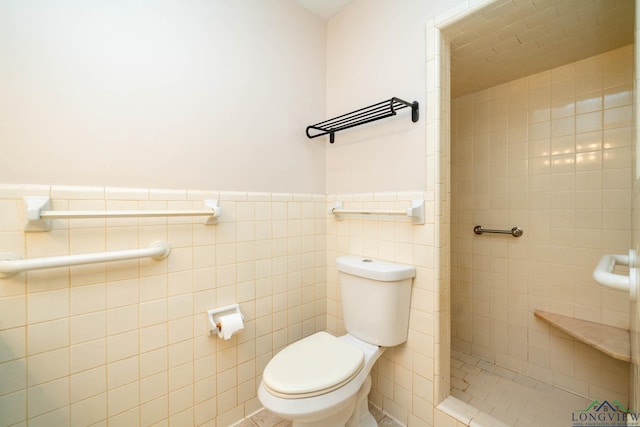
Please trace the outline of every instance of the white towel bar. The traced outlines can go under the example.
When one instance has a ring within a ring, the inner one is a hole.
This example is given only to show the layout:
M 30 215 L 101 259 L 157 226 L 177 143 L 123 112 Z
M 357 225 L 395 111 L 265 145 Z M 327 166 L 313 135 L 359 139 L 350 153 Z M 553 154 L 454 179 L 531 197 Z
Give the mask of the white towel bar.
M 404 210 L 370 210 L 356 209 L 354 210 L 342 209 L 344 203 L 340 201 L 336 201 L 334 207 L 329 209 L 329 214 L 333 215 L 338 220 L 342 220 L 342 214 L 349 214 L 374 215 L 403 215 L 411 217 L 414 224 L 425 224 L 425 213 L 424 200 L 413 200 L 411 203 L 411 207 Z
M 155 242 L 148 248 L 84 254 L 30 259 L 21 259 L 17 255 L 8 253 L 0 253 L 0 278 L 5 278 L 25 271 L 87 264 L 104 262 L 125 260 L 149 257 L 159 260 L 167 257 L 171 250 L 170 246 L 164 241 Z
M 26 207 L 26 215 L 27 223 L 25 227 L 25 231 L 49 231 L 51 227 L 50 219 L 76 219 L 99 218 L 154 217 L 198 216 L 208 216 L 207 224 L 215 223 L 215 219 L 220 216 L 221 210 L 217 200 L 205 200 L 204 203 L 208 209 L 200 210 L 133 210 L 111 211 L 56 211 L 48 210 L 50 206 L 50 197 L 25 197 L 24 200 Z

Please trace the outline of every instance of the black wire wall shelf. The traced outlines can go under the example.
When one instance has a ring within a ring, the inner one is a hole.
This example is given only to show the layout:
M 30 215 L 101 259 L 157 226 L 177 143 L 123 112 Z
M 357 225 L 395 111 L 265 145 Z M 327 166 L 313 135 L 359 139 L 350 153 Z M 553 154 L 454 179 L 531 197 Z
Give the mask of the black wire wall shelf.
M 328 134 L 330 135 L 330 143 L 334 143 L 335 139 L 335 133 L 340 131 L 396 115 L 397 110 L 409 107 L 412 109 L 411 120 L 416 123 L 419 119 L 419 105 L 417 101 L 411 103 L 395 97 L 348 113 L 313 125 L 307 126 L 306 131 L 307 138 L 314 138 Z

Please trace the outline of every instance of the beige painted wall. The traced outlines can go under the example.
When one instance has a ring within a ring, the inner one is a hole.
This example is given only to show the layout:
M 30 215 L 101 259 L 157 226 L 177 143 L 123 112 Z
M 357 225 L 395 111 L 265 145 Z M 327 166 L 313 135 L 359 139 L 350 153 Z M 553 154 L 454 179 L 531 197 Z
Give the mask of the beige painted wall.
M 427 117 L 430 113 L 425 106 L 426 69 L 425 64 L 425 37 L 427 21 L 460 2 L 456 0 L 438 1 L 403 0 L 397 3 L 381 0 L 355 0 L 347 9 L 329 22 L 327 45 L 327 116 L 333 117 L 395 96 L 410 102 L 420 102 L 420 121 L 412 124 L 408 109 L 399 111 L 397 116 L 339 133 L 333 146 L 326 143 L 327 194 L 419 190 L 427 186 L 425 174 L 426 166 L 425 130 Z
M 305 138 L 305 127 L 325 116 L 325 63 L 326 23 L 292 0 L 251 0 L 239 2 L 190 0 L 186 2 L 86 2 L 77 0 L 24 2 L 11 0 L 0 3 L 0 147 L 0 182 L 10 183 L 216 189 L 242 191 L 324 192 L 325 178 L 324 145 Z

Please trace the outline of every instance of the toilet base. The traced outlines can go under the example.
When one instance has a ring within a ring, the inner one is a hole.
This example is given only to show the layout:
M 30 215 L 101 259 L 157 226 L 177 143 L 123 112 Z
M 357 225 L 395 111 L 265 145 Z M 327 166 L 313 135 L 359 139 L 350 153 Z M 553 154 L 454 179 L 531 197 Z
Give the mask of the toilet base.
M 368 397 L 372 382 L 370 374 L 355 396 L 352 397 L 344 406 L 337 410 L 330 416 L 319 420 L 309 421 L 293 420 L 292 425 L 294 427 L 365 427 L 377 427 L 378 425 L 373 415 L 369 412 Z
M 355 404 L 355 399 L 352 398 L 342 407 L 330 415 L 321 419 L 315 419 L 311 421 L 303 420 L 292 420 L 292 427 L 326 427 L 330 426 L 334 427 L 343 427 L 353 411 Z
M 371 387 L 372 382 L 370 374 L 368 375 L 364 383 L 356 396 L 356 405 L 353 413 L 345 425 L 345 427 L 377 427 L 378 425 L 375 419 L 369 410 L 368 397 Z

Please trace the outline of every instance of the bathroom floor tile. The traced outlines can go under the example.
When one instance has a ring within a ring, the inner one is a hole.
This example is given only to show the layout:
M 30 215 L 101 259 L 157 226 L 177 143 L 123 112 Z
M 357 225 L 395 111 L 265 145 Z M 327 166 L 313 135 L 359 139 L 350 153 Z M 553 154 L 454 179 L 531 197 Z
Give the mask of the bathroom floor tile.
M 284 420 L 276 415 L 265 409 L 257 413 L 250 418 L 243 421 L 234 427 L 291 427 L 292 425 L 290 421 Z M 370 410 L 377 422 L 379 427 L 401 427 L 401 425 L 378 409 L 374 406 L 370 406 Z
M 381 427 L 401 427 L 401 425 L 391 418 L 387 416 L 378 421 L 378 426 Z
M 289 427 L 292 425 L 291 422 L 287 421 L 276 415 L 267 410 L 262 410 L 251 417 L 250 421 L 254 424 L 248 424 L 245 426 L 237 426 L 240 427 Z

